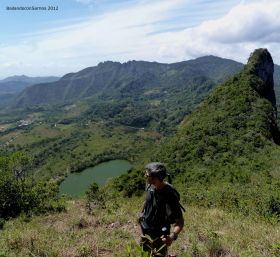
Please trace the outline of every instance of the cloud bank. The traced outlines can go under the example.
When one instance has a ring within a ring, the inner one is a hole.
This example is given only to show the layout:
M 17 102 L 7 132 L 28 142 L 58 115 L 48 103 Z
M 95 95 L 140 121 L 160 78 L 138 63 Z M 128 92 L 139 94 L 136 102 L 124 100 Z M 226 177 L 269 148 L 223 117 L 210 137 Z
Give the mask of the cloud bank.
M 172 41 L 171 34 L 162 35 L 161 53 L 167 57 L 176 59 L 178 52 L 187 59 L 210 54 L 234 59 L 245 63 L 249 55 L 255 48 L 268 48 L 272 54 L 276 63 L 280 63 L 280 54 L 278 45 L 280 40 L 280 20 L 277 18 L 280 14 L 280 1 L 263 1 L 247 4 L 243 3 L 236 6 L 226 15 L 219 19 L 207 21 L 194 28 L 187 29 L 181 32 L 176 33 L 172 33 Z

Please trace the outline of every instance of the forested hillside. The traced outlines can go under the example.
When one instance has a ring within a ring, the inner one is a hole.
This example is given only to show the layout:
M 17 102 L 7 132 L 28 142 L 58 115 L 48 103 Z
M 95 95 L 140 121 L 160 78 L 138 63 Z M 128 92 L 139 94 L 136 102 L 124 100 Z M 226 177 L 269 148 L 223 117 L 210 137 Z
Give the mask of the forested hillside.
M 280 215 L 279 164 L 279 133 L 276 123 L 276 103 L 273 85 L 273 60 L 266 49 L 258 49 L 250 56 L 248 63 L 240 73 L 215 89 L 205 101 L 182 123 L 176 136 L 167 144 L 160 145 L 160 152 L 157 158 L 167 163 L 180 182 L 188 200 L 206 206 L 216 206 L 239 210 L 245 213 L 255 212 L 265 216 Z
M 68 102 L 72 102 L 76 100 L 98 95 L 103 98 L 118 99 L 127 97 L 138 98 L 140 94 L 144 93 L 146 97 L 169 93 L 173 91 L 185 89 L 191 90 L 189 88 L 203 83 L 195 83 L 196 79 L 200 78 L 202 82 L 208 80 L 208 83 L 212 82 L 217 83 L 241 69 L 242 64 L 233 61 L 212 56 L 208 56 L 189 61 L 171 64 L 163 64 L 154 62 L 132 61 L 123 64 L 109 61 L 98 64 L 98 66 L 90 67 L 76 73 L 69 73 L 64 76 L 58 81 L 44 86 L 39 84 L 25 90 L 18 98 L 15 105 L 19 107 L 31 107 L 40 104 L 48 104 Z

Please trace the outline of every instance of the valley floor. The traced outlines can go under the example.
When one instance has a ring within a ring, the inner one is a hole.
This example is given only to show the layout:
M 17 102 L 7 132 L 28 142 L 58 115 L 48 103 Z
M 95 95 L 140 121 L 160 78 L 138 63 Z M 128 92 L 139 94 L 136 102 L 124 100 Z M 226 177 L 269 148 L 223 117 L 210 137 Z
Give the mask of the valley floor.
M 140 256 L 139 252 L 138 243 L 140 233 L 137 221 L 137 215 L 142 202 L 142 198 L 130 198 L 108 203 L 106 209 L 96 209 L 90 214 L 86 207 L 84 200 L 68 201 L 66 212 L 29 218 L 25 216 L 6 222 L 3 230 L 0 230 L 0 256 L 11 257 L 43 256 L 72 257 L 102 256 L 106 257 L 121 256 Z M 280 225 L 269 223 L 265 221 L 227 213 L 217 209 L 205 209 L 194 207 L 188 207 L 184 215 L 186 224 L 184 230 L 169 251 L 177 256 L 226 257 L 259 257 L 264 256 L 269 257 L 280 256 Z

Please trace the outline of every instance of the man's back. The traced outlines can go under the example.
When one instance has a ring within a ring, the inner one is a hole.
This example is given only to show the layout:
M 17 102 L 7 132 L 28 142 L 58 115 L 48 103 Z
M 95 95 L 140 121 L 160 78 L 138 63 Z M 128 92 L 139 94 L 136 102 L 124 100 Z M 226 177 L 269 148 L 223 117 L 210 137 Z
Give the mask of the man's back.
M 167 247 L 171 245 L 183 228 L 184 224 L 184 221 L 179 200 L 179 194 L 173 186 L 165 182 L 164 179 L 167 175 L 166 167 L 162 163 L 156 162 L 151 162 L 145 168 L 145 177 L 149 186 L 146 191 L 145 203 L 142 212 L 142 216 L 139 221 L 142 229 L 141 244 L 144 250 L 152 254 L 155 249 L 157 254 L 159 253 L 163 256 L 167 256 Z M 170 228 L 174 222 L 173 230 L 171 233 Z M 152 238 L 152 241 L 148 238 Z
M 179 202 L 179 195 L 175 188 L 171 185 L 165 182 L 165 186 L 161 189 L 156 189 L 152 184 L 147 188 L 145 200 L 143 218 L 143 222 L 142 226 L 147 230 L 152 231 L 153 234 L 160 235 L 162 232 L 162 228 L 166 227 L 169 234 L 170 228 L 170 224 L 175 223 L 175 220 L 182 217 L 182 213 Z

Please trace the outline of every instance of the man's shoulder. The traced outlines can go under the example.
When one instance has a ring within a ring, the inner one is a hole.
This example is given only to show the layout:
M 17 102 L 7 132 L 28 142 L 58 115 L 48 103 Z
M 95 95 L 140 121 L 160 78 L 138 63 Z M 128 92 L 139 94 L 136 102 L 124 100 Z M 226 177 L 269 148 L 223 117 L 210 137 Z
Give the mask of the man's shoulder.
M 166 182 L 166 184 L 164 188 L 164 193 L 167 198 L 171 200 L 179 200 L 179 196 L 180 197 L 178 192 L 174 186 Z
M 164 191 L 168 193 L 174 193 L 172 192 L 177 191 L 174 186 L 167 182 L 165 182 L 165 184 Z
M 165 183 L 165 187 L 170 189 L 170 188 L 174 189 L 175 187 L 171 184 L 167 182 L 163 182 Z

